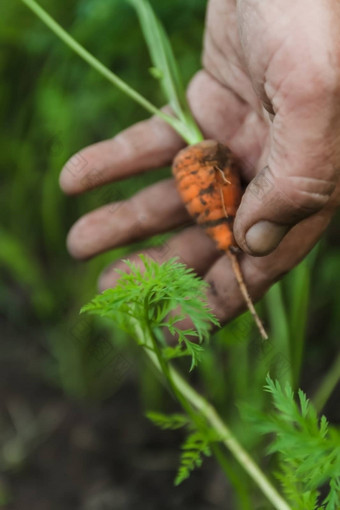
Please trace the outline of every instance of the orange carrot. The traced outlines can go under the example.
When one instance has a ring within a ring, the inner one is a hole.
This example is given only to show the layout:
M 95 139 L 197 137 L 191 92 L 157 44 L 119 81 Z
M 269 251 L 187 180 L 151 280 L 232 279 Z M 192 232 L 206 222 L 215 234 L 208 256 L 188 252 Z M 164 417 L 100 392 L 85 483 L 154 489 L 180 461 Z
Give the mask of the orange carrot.
M 233 224 L 237 209 L 241 200 L 242 192 L 239 175 L 240 163 L 227 147 L 213 140 L 206 140 L 195 145 L 189 146 L 178 153 L 173 163 L 173 172 L 180 195 L 189 213 L 215 242 L 219 250 L 226 252 L 231 261 L 233 271 L 238 282 L 242 294 L 263 338 L 268 338 L 261 321 L 257 314 L 244 282 L 236 254 L 239 250 L 233 235 Z

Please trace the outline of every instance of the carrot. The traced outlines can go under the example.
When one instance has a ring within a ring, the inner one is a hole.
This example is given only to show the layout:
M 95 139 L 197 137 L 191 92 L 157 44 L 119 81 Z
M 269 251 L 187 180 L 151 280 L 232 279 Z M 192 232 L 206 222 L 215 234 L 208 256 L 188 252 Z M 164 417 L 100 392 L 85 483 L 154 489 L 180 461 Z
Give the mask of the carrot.
M 215 242 L 219 250 L 226 252 L 231 261 L 232 268 L 240 288 L 242 294 L 263 338 L 269 338 L 257 314 L 244 281 L 236 254 L 240 251 L 233 236 L 233 224 L 237 209 L 241 201 L 242 191 L 239 175 L 240 163 L 227 147 L 213 140 L 206 140 L 197 144 L 189 146 L 178 153 L 173 162 L 173 172 L 179 193 L 189 213 Z

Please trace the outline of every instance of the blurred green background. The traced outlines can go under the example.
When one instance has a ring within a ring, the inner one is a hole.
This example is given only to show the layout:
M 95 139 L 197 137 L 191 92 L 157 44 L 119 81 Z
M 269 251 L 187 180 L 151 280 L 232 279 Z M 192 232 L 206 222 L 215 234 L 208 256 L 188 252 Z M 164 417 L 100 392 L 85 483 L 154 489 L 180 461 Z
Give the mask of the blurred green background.
M 112 330 L 112 325 L 79 316 L 79 308 L 96 293 L 96 279 L 101 269 L 111 261 L 126 254 L 137 246 L 116 250 L 85 263 L 74 262 L 65 249 L 65 239 L 69 228 L 80 215 L 111 200 L 118 195 L 129 196 L 143 186 L 169 174 L 168 168 L 74 198 L 63 197 L 58 185 L 59 172 L 66 160 L 84 146 L 111 137 L 134 122 L 146 117 L 143 111 L 93 71 L 49 32 L 34 15 L 17 0 L 2 0 L 0 21 L 0 107 L 3 127 L 0 140 L 1 167 L 0 182 L 0 381 L 1 409 L 0 432 L 0 504 L 5 508 L 56 509 L 60 508 L 109 509 L 131 508 L 138 501 L 143 508 L 224 508 L 231 489 L 217 475 L 213 463 L 182 487 L 174 490 L 172 483 L 177 461 L 178 436 L 174 433 L 164 436 L 153 429 L 142 416 L 145 407 L 168 409 L 173 405 L 138 352 L 121 333 Z M 302 365 L 301 385 L 312 395 L 327 375 L 338 352 L 340 332 L 340 245 L 337 227 L 339 216 L 315 252 L 279 286 L 274 288 L 262 305 L 262 311 L 275 335 L 274 369 L 279 373 L 277 355 L 297 344 L 296 382 Z M 162 105 L 163 100 L 157 84 L 149 74 L 150 63 L 135 14 L 123 0 L 43 0 L 42 5 L 80 42 L 105 64 L 156 104 Z M 261 384 L 269 362 L 259 355 L 254 362 L 250 346 L 255 334 L 246 314 L 221 331 L 214 340 L 196 377 L 198 383 L 235 426 L 246 444 L 254 449 L 260 441 L 242 430 L 236 404 L 245 399 L 262 405 Z M 170 36 L 185 83 L 200 66 L 200 52 L 206 3 L 202 0 L 164 0 L 154 5 Z M 327 407 L 330 420 L 337 421 L 334 393 Z M 156 478 L 165 491 L 157 496 L 153 483 Z

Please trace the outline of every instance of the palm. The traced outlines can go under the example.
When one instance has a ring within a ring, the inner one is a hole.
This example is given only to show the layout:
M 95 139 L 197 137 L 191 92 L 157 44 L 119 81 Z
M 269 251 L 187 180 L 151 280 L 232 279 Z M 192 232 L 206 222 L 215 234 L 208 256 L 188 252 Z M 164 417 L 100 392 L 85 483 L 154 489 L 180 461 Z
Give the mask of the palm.
M 207 28 L 205 36 L 203 57 L 204 71 L 197 74 L 192 81 L 189 91 L 189 99 L 194 114 L 207 138 L 214 138 L 226 144 L 242 159 L 244 166 L 244 173 L 243 177 L 246 182 L 253 178 L 257 168 L 261 168 L 262 161 L 265 157 L 268 150 L 269 133 L 271 126 L 270 120 L 254 90 L 246 68 L 243 52 L 238 32 L 236 9 L 234 1 L 211 0 L 209 6 L 207 17 Z
M 269 150 L 270 132 L 273 128 L 269 115 L 264 109 L 262 103 L 254 91 L 246 69 L 245 60 L 239 38 L 236 20 L 236 9 L 234 0 L 210 0 L 203 62 L 205 68 L 195 76 L 189 88 L 188 97 L 193 112 L 206 138 L 213 138 L 228 145 L 244 162 L 243 180 L 248 183 L 265 164 Z M 189 219 L 176 190 L 173 180 L 169 179 L 146 188 L 114 210 L 108 205 L 88 214 L 77 222 L 71 230 L 68 240 L 69 251 L 77 258 L 88 258 L 100 252 L 144 238 L 188 225 Z M 72 174 L 67 163 L 61 177 L 61 185 L 66 192 L 73 193 L 81 192 L 96 185 L 124 178 L 143 171 L 170 163 L 182 144 L 177 135 L 159 119 L 152 119 L 130 128 L 113 139 L 95 145 L 83 150 L 81 155 L 87 163 L 82 176 Z M 162 249 L 149 249 L 144 251 L 160 262 L 175 255 L 209 282 L 208 300 L 218 318 L 224 323 L 245 308 L 243 300 L 232 272 L 227 257 L 218 253 L 213 243 L 199 227 L 190 225 L 175 234 Z M 280 245 L 271 255 L 255 258 L 244 254 L 241 259 L 242 268 L 250 293 L 256 301 L 271 284 L 300 261 L 311 248 L 327 225 L 331 216 L 331 207 L 302 222 L 294 228 Z M 104 289 L 114 285 L 117 277 L 113 269 L 122 266 L 122 261 L 116 261 L 100 277 L 100 288 Z M 97 181 L 87 179 L 93 168 L 97 169 Z M 138 263 L 138 254 L 134 253 L 129 258 Z

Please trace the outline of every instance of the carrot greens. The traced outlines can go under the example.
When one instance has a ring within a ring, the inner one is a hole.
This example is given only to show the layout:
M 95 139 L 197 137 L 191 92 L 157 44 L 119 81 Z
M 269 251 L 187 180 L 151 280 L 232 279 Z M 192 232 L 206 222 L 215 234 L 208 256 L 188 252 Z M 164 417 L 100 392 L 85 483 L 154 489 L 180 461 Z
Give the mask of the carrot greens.
M 144 32 L 151 31 L 148 39 L 149 47 L 156 40 L 158 47 L 152 51 L 151 56 L 155 63 L 157 71 L 168 101 L 173 108 L 174 116 L 166 113 L 154 105 L 133 88 L 116 75 L 80 44 L 65 30 L 34 0 L 20 0 L 33 11 L 50 30 L 95 70 L 147 111 L 158 116 L 166 122 L 189 144 L 197 143 L 203 138 L 195 122 L 190 113 L 180 82 L 179 74 L 171 48 L 170 44 L 165 33 L 147 2 L 143 1 L 135 2 L 131 0 L 139 15 Z

